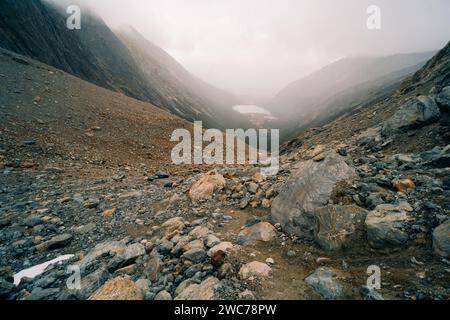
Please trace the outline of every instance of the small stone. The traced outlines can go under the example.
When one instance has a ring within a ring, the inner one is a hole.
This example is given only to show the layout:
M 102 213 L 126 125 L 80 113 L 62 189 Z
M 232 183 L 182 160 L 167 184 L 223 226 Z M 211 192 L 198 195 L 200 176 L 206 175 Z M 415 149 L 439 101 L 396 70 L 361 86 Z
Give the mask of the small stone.
M 269 277 L 272 271 L 270 267 L 267 264 L 256 261 L 253 261 L 242 266 L 239 272 L 239 274 L 242 280 L 246 280 L 250 278 L 251 277 L 255 277 L 260 278 Z
M 249 200 L 245 198 L 246 199 L 242 199 L 239 205 L 240 209 L 245 209 L 249 204 Z
M 205 250 L 197 248 L 198 249 L 192 249 L 188 251 L 187 251 L 181 256 L 185 259 L 195 263 L 199 263 L 203 261 L 204 261 L 207 256 L 207 254 Z
M 63 204 L 71 201 L 74 199 L 71 197 L 65 197 L 60 199 L 57 201 L 61 204 Z
M 33 103 L 36 105 L 40 103 L 42 99 L 41 96 L 35 96 L 33 99 Z
M 178 233 L 184 229 L 185 225 L 182 218 L 178 217 L 177 217 L 170 219 L 163 223 L 161 226 L 165 236 L 166 236 L 170 235 L 174 233 Z
M 296 252 L 293 250 L 289 250 L 286 255 L 289 257 L 293 257 L 296 256 Z
M 252 194 L 256 194 L 259 188 L 258 184 L 254 183 L 255 182 L 250 182 L 247 187 L 248 191 Z
M 217 293 L 222 285 L 218 279 L 214 277 L 210 277 L 199 284 L 193 284 L 186 287 L 175 299 L 176 300 L 219 300 Z
M 255 224 L 250 227 L 245 228 L 238 234 L 237 242 L 242 245 L 246 245 L 258 242 L 259 241 L 266 242 L 274 240 L 276 237 L 276 232 L 274 226 L 267 222 L 261 222 L 256 224 Z
M 101 287 L 94 292 L 89 298 L 89 300 L 143 300 L 143 294 L 141 289 L 131 280 L 127 278 L 123 277 L 117 277 L 108 281 Z
M 127 247 L 123 255 L 124 260 L 127 262 L 134 261 L 137 257 L 142 256 L 146 253 L 145 248 L 142 244 L 138 243 L 135 243 L 128 246 Z
M 224 261 L 226 257 L 226 252 L 219 250 L 214 253 L 211 258 L 211 264 L 216 268 L 220 268 L 224 263 Z
M 216 191 L 223 189 L 227 185 L 224 177 L 216 172 L 213 171 L 203 175 L 196 183 L 194 183 L 189 191 L 189 196 L 191 200 L 195 202 L 210 199 Z
M 58 249 L 67 245 L 72 241 L 72 235 L 68 234 L 63 234 L 56 236 L 51 239 L 36 246 L 36 249 L 39 251 L 51 250 Z
M 316 269 L 313 273 L 306 278 L 305 281 L 308 284 L 318 293 L 325 299 L 332 299 L 330 300 L 342 299 L 344 295 L 344 287 L 336 279 L 336 274 L 332 269 L 321 267 Z
M 164 290 L 162 291 L 161 291 L 155 296 L 154 300 L 158 300 L 167 301 L 172 300 L 172 297 L 168 291 Z
M 409 179 L 398 179 L 393 182 L 393 186 L 395 191 L 400 192 L 406 192 L 412 190 L 416 188 L 415 182 L 413 180 Z
M 208 248 L 212 248 L 213 247 L 221 242 L 219 238 L 214 235 L 211 234 L 207 236 L 205 240 L 206 245 Z
M 233 244 L 230 242 L 222 242 L 213 247 L 208 251 L 208 256 L 210 257 L 214 256 L 215 253 L 219 251 L 223 251 L 223 252 L 227 253 L 233 248 Z
M 234 273 L 234 269 L 232 264 L 227 262 L 228 263 L 225 263 L 220 267 L 218 271 L 218 275 L 219 279 L 223 279 L 232 277 Z
M 92 209 L 98 207 L 99 203 L 99 201 L 95 200 L 89 200 L 85 202 L 84 203 L 84 207 L 88 209 Z
M 209 229 L 206 227 L 200 226 L 196 226 L 189 234 L 189 236 L 196 238 L 200 238 L 204 237 L 209 234 Z
M 164 172 L 157 172 L 155 175 L 156 178 L 159 179 L 165 179 L 170 177 L 170 175 Z
M 320 154 L 316 156 L 314 158 L 313 156 L 313 161 L 318 162 L 320 162 L 324 160 L 325 158 L 324 154 Z
M 373 289 L 366 286 L 362 286 L 360 289 L 360 293 L 363 300 L 384 300 L 383 296 L 379 293 Z
M 254 300 L 256 299 L 254 294 L 253 293 L 253 292 L 247 289 L 247 290 L 244 291 L 240 293 L 239 294 L 238 296 L 239 300 Z
M 108 209 L 104 211 L 103 210 L 102 217 L 104 218 L 108 218 L 112 216 L 116 211 L 116 209 L 114 208 L 110 209 Z
M 22 161 L 20 165 L 21 168 L 27 169 L 35 167 L 37 165 L 32 161 L 34 160 L 28 159 L 23 161 Z
M 41 217 L 34 215 L 32 215 L 28 217 L 23 221 L 23 225 L 27 226 L 28 227 L 33 227 L 35 226 L 43 223 L 43 219 Z

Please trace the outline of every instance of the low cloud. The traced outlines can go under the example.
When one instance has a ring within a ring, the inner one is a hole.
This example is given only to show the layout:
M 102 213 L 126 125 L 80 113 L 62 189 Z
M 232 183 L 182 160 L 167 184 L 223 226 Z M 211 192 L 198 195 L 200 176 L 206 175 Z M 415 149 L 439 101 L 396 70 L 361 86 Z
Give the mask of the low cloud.
M 381 55 L 434 50 L 443 47 L 450 38 L 450 2 L 446 0 L 378 0 L 374 1 L 360 0 L 317 0 L 313 1 L 297 0 L 189 0 L 92 0 L 86 1 L 112 28 L 129 23 L 147 38 L 170 53 L 189 70 L 201 78 L 219 87 L 237 94 L 263 98 L 271 97 L 289 83 L 343 57 L 363 55 Z M 378 31 L 368 30 L 366 26 L 366 9 L 371 3 L 381 7 L 382 29 Z

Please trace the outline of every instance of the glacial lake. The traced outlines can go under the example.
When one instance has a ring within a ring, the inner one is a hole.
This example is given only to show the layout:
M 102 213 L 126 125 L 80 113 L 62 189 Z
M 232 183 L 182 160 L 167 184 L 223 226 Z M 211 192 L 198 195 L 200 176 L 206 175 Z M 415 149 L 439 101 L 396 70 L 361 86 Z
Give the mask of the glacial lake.
M 256 105 L 237 105 L 233 107 L 233 111 L 234 110 L 242 114 L 257 114 L 268 115 L 268 117 L 271 113 L 267 110 L 263 108 Z

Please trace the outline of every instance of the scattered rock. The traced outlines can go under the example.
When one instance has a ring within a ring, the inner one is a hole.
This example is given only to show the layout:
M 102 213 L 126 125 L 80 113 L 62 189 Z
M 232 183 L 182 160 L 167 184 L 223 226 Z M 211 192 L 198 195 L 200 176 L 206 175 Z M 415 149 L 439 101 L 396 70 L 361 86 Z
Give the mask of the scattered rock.
M 101 287 L 94 292 L 89 298 L 89 300 L 143 300 L 143 296 L 142 291 L 133 281 L 127 278 L 123 277 L 117 277 L 108 281 Z
M 407 192 L 407 191 L 415 189 L 416 186 L 414 181 L 410 179 L 396 179 L 398 180 L 394 180 L 393 185 L 395 191 L 400 192 Z
M 90 199 L 92 200 L 89 200 L 85 202 L 84 203 L 84 207 L 88 209 L 92 209 L 98 207 L 99 203 L 99 202 L 100 201 L 96 200 Z
M 373 289 L 366 286 L 362 286 L 360 289 L 360 293 L 363 300 L 384 300 L 383 296 L 379 293 Z
M 408 213 L 413 210 L 409 204 L 405 202 L 403 202 L 397 205 L 387 204 L 382 204 L 378 206 L 372 211 L 368 213 L 365 223 L 367 232 L 367 238 L 370 246 L 377 249 L 396 247 L 404 245 L 408 239 L 408 234 L 402 230 L 403 224 L 404 222 L 408 221 Z
M 194 183 L 189 191 L 189 196 L 192 201 L 196 202 L 198 201 L 210 199 L 215 192 L 222 189 L 226 186 L 226 182 L 223 176 L 214 171 L 208 173 L 204 175 L 195 183 Z
M 61 248 L 67 245 L 71 242 L 73 238 L 71 234 L 62 234 L 57 236 L 56 236 L 51 239 L 47 241 L 37 245 L 36 248 L 39 251 L 52 250 Z
M 24 225 L 28 227 L 33 227 L 37 225 L 39 225 L 43 223 L 43 219 L 40 217 L 36 215 L 30 215 L 30 216 L 26 218 L 23 222 L 23 226 Z
M 146 253 L 145 248 L 142 244 L 138 243 L 134 243 L 136 244 L 129 245 L 126 249 L 123 255 L 123 257 L 126 263 L 129 262 L 134 261 L 137 257 L 142 256 Z
M 212 248 L 213 247 L 221 242 L 219 238 L 214 235 L 211 234 L 207 236 L 205 240 L 205 243 L 208 248 Z
M 196 226 L 189 234 L 189 236 L 196 238 L 202 238 L 209 234 L 209 230 L 207 227 L 201 226 Z
M 21 168 L 28 169 L 35 167 L 36 165 L 33 160 L 29 159 L 22 161 L 20 165 Z
M 256 300 L 255 296 L 253 292 L 247 289 L 247 290 L 244 291 L 240 293 L 239 294 L 238 296 L 239 300 Z
M 188 286 L 183 290 L 179 294 L 174 300 L 216 300 L 220 299 L 216 292 L 222 286 L 220 280 L 214 277 L 210 277 L 199 284 L 192 284 Z
M 208 256 L 212 257 L 216 252 L 221 251 L 228 253 L 232 248 L 233 250 L 233 244 L 230 242 L 222 242 L 213 247 L 208 251 Z
M 168 291 L 164 290 L 162 291 L 161 291 L 155 296 L 154 300 L 158 300 L 167 301 L 172 300 L 172 296 L 171 295 Z
M 103 212 L 102 215 L 103 218 L 108 218 L 112 216 L 116 211 L 116 209 L 114 208 L 110 209 L 108 209 Z
M 165 222 L 161 225 L 161 229 L 162 229 L 165 236 L 173 235 L 176 233 L 178 233 L 184 229 L 185 225 L 183 219 L 179 217 L 175 217 L 175 218 L 170 219 Z
M 274 240 L 276 237 L 276 231 L 274 227 L 270 223 L 266 222 L 261 222 L 256 224 L 249 227 L 244 228 L 239 234 L 237 240 L 238 244 L 243 245 L 248 245 L 260 241 L 266 242 Z
M 308 284 L 318 293 L 325 299 L 330 300 L 336 300 L 344 298 L 344 288 L 342 284 L 336 280 L 337 275 L 332 269 L 321 267 L 316 269 L 313 273 L 306 278 L 305 281 Z
M 196 248 L 186 251 L 182 256 L 183 258 L 190 261 L 194 263 L 199 263 L 205 260 L 207 256 L 207 254 L 205 250 L 200 248 Z
M 155 251 L 152 251 L 145 263 L 144 266 L 145 273 L 147 277 L 149 280 L 154 282 L 158 280 L 159 274 L 162 268 L 162 262 L 158 253 L 154 250 Z
M 252 194 L 256 194 L 259 188 L 258 184 L 254 183 L 255 182 L 250 182 L 247 187 L 248 191 Z
M 445 258 L 449 258 L 450 256 L 450 219 L 445 222 L 436 228 L 433 233 L 433 247 L 436 253 L 441 256 Z
M 256 261 L 253 261 L 242 266 L 239 272 L 239 274 L 242 280 L 246 280 L 252 277 L 260 278 L 269 277 L 272 271 L 272 270 L 267 264 Z
M 14 289 L 15 287 L 14 283 L 9 281 L 6 279 L 2 277 L 0 277 L 0 298 L 5 299 L 7 298 Z
M 226 257 L 226 252 L 225 252 L 221 250 L 217 250 L 219 251 L 214 252 L 212 256 L 211 257 L 211 264 L 216 268 L 220 268 L 224 263 L 224 261 Z
M 438 95 L 437 94 L 436 101 L 439 106 L 441 113 L 441 123 L 444 125 L 450 125 L 450 86 L 446 86 Z

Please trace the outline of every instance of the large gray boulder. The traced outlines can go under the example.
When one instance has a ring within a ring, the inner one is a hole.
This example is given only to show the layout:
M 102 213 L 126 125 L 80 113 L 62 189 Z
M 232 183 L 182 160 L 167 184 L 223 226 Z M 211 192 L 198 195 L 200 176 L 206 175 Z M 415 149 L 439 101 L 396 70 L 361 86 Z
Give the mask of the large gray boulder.
M 392 117 L 385 121 L 382 125 L 382 134 L 385 136 L 389 136 L 399 131 L 417 128 L 432 123 L 438 120 L 440 116 L 440 109 L 432 96 L 419 96 L 403 105 L 396 111 Z
M 445 222 L 436 228 L 433 233 L 433 247 L 436 253 L 441 256 L 445 258 L 446 258 L 450 257 L 450 219 Z
M 403 229 L 404 225 L 409 219 L 408 213 L 414 209 L 406 202 L 402 202 L 397 205 L 387 204 L 383 204 L 379 205 L 367 215 L 365 223 L 367 234 L 367 239 L 370 246 L 376 249 L 385 249 L 398 247 L 404 245 L 408 239 L 408 234 Z
M 367 210 L 354 205 L 348 205 L 344 206 L 338 205 L 329 205 L 315 210 L 316 226 L 314 233 L 314 237 L 317 244 L 325 250 L 339 250 L 345 247 L 349 247 L 353 243 L 358 241 L 362 237 L 364 222 L 367 214 Z
M 312 240 L 315 225 L 314 212 L 316 208 L 324 206 L 328 204 L 332 192 L 335 186 L 338 182 L 356 176 L 355 170 L 345 163 L 345 158 L 332 151 L 324 154 L 324 160 L 320 162 L 310 160 L 298 163 L 294 168 L 292 174 L 280 190 L 279 194 L 274 200 L 272 205 L 271 216 L 274 223 L 280 223 L 285 232 L 293 234 L 306 239 Z

